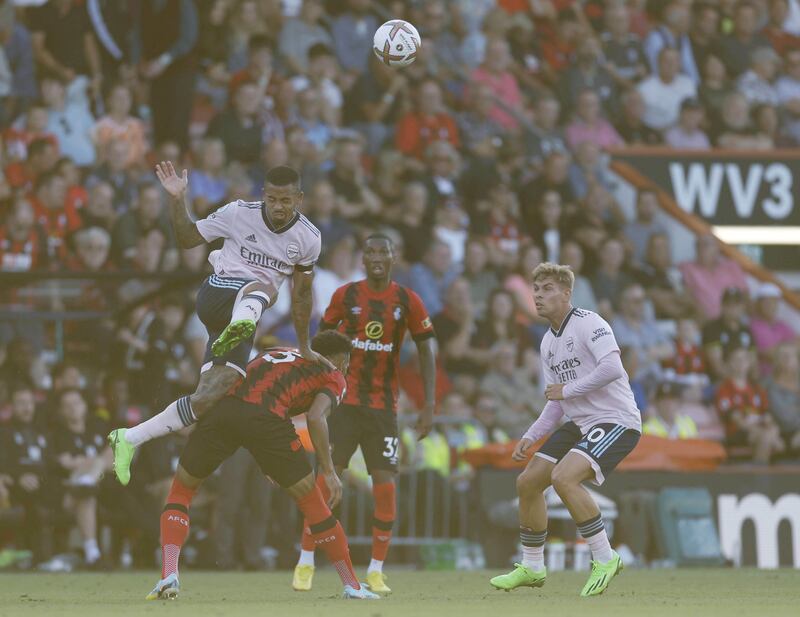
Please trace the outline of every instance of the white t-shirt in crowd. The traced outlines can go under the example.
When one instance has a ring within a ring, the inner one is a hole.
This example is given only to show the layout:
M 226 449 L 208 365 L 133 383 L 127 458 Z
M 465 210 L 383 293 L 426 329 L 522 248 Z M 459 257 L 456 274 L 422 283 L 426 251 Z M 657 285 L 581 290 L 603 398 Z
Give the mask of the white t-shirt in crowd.
M 643 117 L 644 124 L 656 130 L 664 130 L 674 125 L 678 119 L 682 100 L 696 96 L 696 85 L 690 78 L 680 73 L 670 84 L 664 83 L 656 74 L 645 79 L 638 85 L 638 89 L 645 102 L 645 111 Z
M 619 352 L 619 347 L 609 324 L 596 313 L 578 308 L 573 308 L 564 320 L 558 332 L 550 328 L 544 336 L 540 348 L 545 382 L 566 384 L 586 376 L 594 370 L 602 359 L 610 353 Z M 627 374 L 608 384 L 584 395 L 559 401 L 566 417 L 577 424 L 584 432 L 594 425 L 600 423 L 615 423 L 641 432 L 641 416 L 630 387 Z
M 216 275 L 223 277 L 253 279 L 280 288 L 285 279 L 293 273 L 295 268 L 311 270 L 318 259 L 321 249 L 321 235 L 318 229 L 304 216 L 298 212 L 289 224 L 278 230 L 273 229 L 263 212 L 263 202 L 250 202 L 238 200 L 223 206 L 206 218 L 197 222 L 198 231 L 207 242 L 221 238 L 225 239 L 222 248 L 211 252 L 209 259 Z

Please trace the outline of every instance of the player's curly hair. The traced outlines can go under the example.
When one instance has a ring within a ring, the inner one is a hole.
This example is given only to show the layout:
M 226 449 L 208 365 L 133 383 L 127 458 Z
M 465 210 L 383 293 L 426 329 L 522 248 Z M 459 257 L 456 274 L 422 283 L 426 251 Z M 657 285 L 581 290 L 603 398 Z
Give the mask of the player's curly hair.
M 575 280 L 575 276 L 569 265 L 558 264 L 550 262 L 542 262 L 533 270 L 530 281 L 535 282 L 544 279 L 549 279 L 555 282 L 564 288 L 573 289 Z
M 352 347 L 350 339 L 343 334 L 335 330 L 326 330 L 318 333 L 311 341 L 311 348 L 318 353 L 328 358 L 339 354 L 350 353 Z

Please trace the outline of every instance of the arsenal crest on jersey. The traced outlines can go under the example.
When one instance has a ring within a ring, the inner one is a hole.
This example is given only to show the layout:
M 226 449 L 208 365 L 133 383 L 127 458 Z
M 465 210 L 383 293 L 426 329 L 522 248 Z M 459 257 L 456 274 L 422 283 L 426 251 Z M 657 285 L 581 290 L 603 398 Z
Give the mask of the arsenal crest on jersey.
M 574 350 L 574 341 L 573 337 L 569 337 L 566 342 L 566 348 L 569 353 L 572 353 Z

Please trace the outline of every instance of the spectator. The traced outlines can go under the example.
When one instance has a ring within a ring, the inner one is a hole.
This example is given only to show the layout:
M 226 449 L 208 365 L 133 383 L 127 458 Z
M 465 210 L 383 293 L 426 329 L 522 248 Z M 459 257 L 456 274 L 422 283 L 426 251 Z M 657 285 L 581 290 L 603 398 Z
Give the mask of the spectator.
M 279 99 L 284 82 L 280 75 L 275 71 L 273 66 L 274 60 L 271 40 L 264 34 L 253 34 L 249 39 L 247 45 L 247 62 L 246 66 L 232 75 L 229 84 L 229 91 L 232 96 L 244 82 L 254 83 L 257 87 L 257 97 L 263 107 L 271 111 L 280 106 Z
M 374 33 L 379 25 L 374 15 L 370 14 L 370 0 L 348 0 L 346 10 L 333 20 L 331 27 L 333 46 L 342 69 L 350 76 L 350 83 L 358 75 L 364 72 L 367 68 L 369 58 L 373 55 L 371 51 Z
M 603 149 L 607 149 L 623 145 L 622 139 L 610 123 L 601 116 L 601 102 L 599 96 L 592 90 L 585 90 L 578 96 L 575 116 L 571 124 L 566 127 L 566 137 L 568 145 L 573 149 L 584 142 L 588 141 Z
M 226 158 L 225 144 L 220 138 L 208 137 L 201 141 L 197 154 L 197 166 L 189 172 L 189 191 L 195 213 L 201 218 L 225 204 L 229 186 L 228 180 L 225 174 Z
M 431 207 L 435 209 L 451 204 L 462 206 L 460 195 L 463 191 L 461 180 L 461 160 L 457 151 L 449 142 L 441 141 L 435 141 L 427 149 L 425 159 L 425 171 L 424 180 L 428 189 Z
M 562 209 L 561 194 L 554 190 L 547 190 L 542 194 L 541 199 L 533 212 L 529 211 L 523 212 L 522 217 L 524 224 L 524 232 L 533 239 L 536 244 L 545 249 L 545 261 L 556 262 L 562 239 Z
M 516 79 L 510 70 L 512 60 L 507 42 L 500 38 L 493 38 L 487 42 L 484 59 L 480 67 L 474 70 L 471 76 L 471 82 L 488 86 L 495 94 L 497 100 L 490 115 L 506 130 L 515 130 L 518 126 L 519 120 L 516 114 L 521 110 L 522 102 L 522 96 Z
M 455 277 L 446 289 L 443 307 L 435 314 L 427 300 L 423 300 L 433 318 L 433 323 L 443 364 L 450 377 L 463 376 L 475 386 L 478 377 L 484 373 L 488 354 L 472 348 L 470 344 L 475 329 L 474 312 L 470 299 L 470 285 L 463 277 Z
M 786 23 L 789 12 L 789 4 L 788 0 L 770 0 L 768 13 L 769 19 L 761 34 L 769 41 L 772 47 L 779 56 L 785 57 L 787 52 L 800 49 L 800 37 L 785 30 L 783 25 Z
M 97 541 L 97 496 L 102 475 L 111 470 L 112 456 L 105 437 L 106 430 L 89 417 L 86 401 L 80 391 L 73 389 L 64 389 L 56 399 L 60 429 L 54 432 L 52 442 L 52 454 L 55 464 L 57 480 L 62 488 L 56 494 L 63 498 L 61 506 L 74 516 L 83 541 L 84 559 L 87 566 L 91 567 L 99 565 L 102 556 Z
M 795 144 L 800 143 L 800 49 L 789 51 L 785 57 L 786 61 L 785 73 L 776 82 L 776 87 L 780 108 L 785 116 L 785 131 Z
M 761 104 L 776 105 L 780 102 L 778 92 L 773 83 L 776 76 L 780 59 L 770 47 L 764 47 L 752 51 L 750 68 L 740 76 L 737 83 L 739 92 L 745 97 L 750 104 Z
M 92 134 L 94 123 L 86 93 L 88 82 L 85 77 L 80 77 L 67 84 L 52 76 L 45 76 L 41 83 L 43 99 L 48 109 L 48 120 L 47 129 L 57 140 L 61 153 L 71 158 L 81 168 L 95 164 L 96 155 Z
M 726 64 L 729 73 L 733 78 L 737 78 L 748 69 L 751 64 L 752 55 L 755 50 L 762 47 L 769 46 L 769 42 L 763 35 L 758 32 L 759 24 L 757 8 L 754 3 L 747 0 L 741 0 L 736 4 L 733 23 L 733 31 L 720 39 L 720 53 Z
M 476 323 L 476 329 L 470 343 L 473 348 L 487 350 L 499 343 L 506 343 L 513 344 L 516 351 L 514 362 L 521 356 L 521 352 L 528 344 L 525 328 L 517 322 L 515 314 L 516 309 L 514 295 L 506 289 L 494 289 L 489 298 L 486 315 L 481 321 Z
M 600 251 L 598 267 L 590 278 L 593 291 L 598 303 L 599 312 L 608 317 L 621 308 L 622 302 L 622 292 L 634 281 L 623 269 L 625 258 L 624 248 L 621 242 L 613 238 L 609 238 L 603 243 Z
M 104 229 L 96 227 L 89 227 L 76 232 L 74 241 L 75 249 L 75 258 L 72 262 L 73 270 L 84 271 L 88 273 L 99 272 L 106 269 L 110 266 L 109 259 L 111 244 L 111 234 Z
M 88 193 L 88 198 L 86 206 L 80 211 L 82 227 L 99 227 L 110 232 L 117 217 L 113 204 L 114 198 L 114 191 L 109 183 L 102 181 L 97 181 L 91 188 Z
M 773 348 L 774 369 L 766 384 L 766 390 L 770 406 L 770 411 L 779 429 L 787 450 L 796 454 L 800 449 L 800 362 L 798 358 L 798 349 L 794 344 L 782 343 Z
M 700 80 L 692 53 L 692 48 L 688 34 L 691 22 L 691 16 L 688 3 L 678 0 L 670 0 L 664 2 L 659 17 L 659 25 L 650 31 L 644 41 L 644 51 L 649 63 L 650 72 L 654 74 L 661 72 L 661 54 L 664 49 L 675 49 L 677 54 L 677 65 L 676 72 L 679 71 L 695 83 Z
M 421 262 L 413 264 L 410 271 L 411 283 L 412 288 L 419 294 L 430 315 L 434 317 L 444 309 L 444 300 L 445 292 L 457 277 L 457 272 L 453 266 L 450 248 L 446 243 L 436 240 L 431 243 Z
M 651 236 L 655 234 L 665 234 L 666 230 L 659 217 L 661 211 L 657 193 L 650 189 L 643 189 L 638 192 L 636 202 L 636 219 L 625 226 L 624 233 L 626 240 L 633 246 L 633 258 L 636 265 L 644 262 Z
M 500 402 L 494 394 L 488 391 L 478 396 L 473 409 L 473 418 L 476 422 L 479 433 L 477 440 L 479 443 L 486 444 L 498 443 L 502 444 L 510 441 L 509 435 L 502 425 L 502 420 L 500 417 Z
M 98 182 L 105 182 L 114 188 L 113 205 L 116 212 L 123 213 L 130 208 L 136 196 L 136 172 L 128 167 L 129 153 L 129 146 L 127 142 L 122 140 L 113 140 L 108 143 L 103 157 L 105 161 L 97 167 L 87 180 L 87 185 L 92 185 Z
M 139 189 L 137 201 L 133 208 L 118 219 L 114 227 L 112 245 L 114 249 L 114 259 L 119 268 L 130 268 L 137 254 L 140 250 L 139 244 L 147 231 L 158 229 L 161 233 L 164 239 L 170 238 L 170 248 L 172 235 L 171 226 L 166 216 L 161 190 L 156 184 L 142 184 Z M 171 249 L 174 254 L 170 258 L 171 263 L 177 263 L 177 255 L 175 249 Z
M 246 165 L 254 165 L 259 160 L 262 144 L 263 127 L 259 116 L 262 100 L 259 96 L 259 86 L 253 81 L 242 81 L 232 95 L 232 103 L 227 110 L 223 111 L 213 118 L 208 127 L 207 136 L 217 138 L 223 142 L 228 158 Z
M 619 120 L 616 125 L 616 129 L 628 146 L 648 146 L 662 144 L 662 136 L 658 131 L 645 124 L 644 118 L 646 110 L 645 100 L 639 90 L 631 88 L 622 95 L 622 107 Z
M 724 290 L 721 300 L 721 311 L 719 317 L 706 323 L 702 330 L 702 343 L 712 376 L 716 379 L 724 379 L 725 372 L 724 359 L 732 348 L 752 349 L 754 345 L 754 338 L 749 326 L 745 323 L 747 294 L 740 287 L 729 287 Z
M 720 123 L 723 111 L 724 101 L 733 91 L 726 72 L 726 67 L 719 55 L 709 54 L 706 58 L 703 68 L 703 80 L 698 90 L 698 95 L 707 112 L 707 119 L 712 126 Z
M 702 129 L 704 121 L 703 107 L 697 98 L 687 98 L 681 104 L 679 119 L 676 125 L 667 130 L 664 137 L 667 145 L 675 149 L 684 150 L 708 150 L 711 146 L 709 138 Z
M 102 154 L 110 142 L 120 140 L 125 141 L 128 145 L 126 167 L 143 165 L 147 146 L 145 138 L 145 127 L 141 120 L 131 115 L 133 96 L 129 87 L 122 83 L 117 83 L 110 90 L 107 99 L 107 105 L 108 113 L 97 121 L 93 129 L 93 139 L 98 149 Z
M 588 310 L 594 311 L 598 310 L 597 302 L 590 281 L 583 275 L 584 255 L 583 250 L 577 242 L 571 240 L 561 244 L 558 262 L 569 265 L 575 276 L 575 281 L 572 293 L 572 302 L 574 306 Z
M 420 22 L 421 37 L 425 41 L 423 45 L 424 54 L 428 69 L 440 81 L 451 80 L 457 69 L 464 64 L 460 44 L 458 39 L 448 26 L 448 22 L 451 18 L 447 14 L 454 6 L 441 0 L 430 0 L 425 3 L 423 8 L 424 20 Z M 428 53 L 429 46 L 433 51 Z
M 4 10 L 0 32 L 0 41 L 9 67 L 11 86 L 0 110 L 0 121 L 4 123 L 13 118 L 20 112 L 28 110 L 30 105 L 34 104 L 37 94 L 37 87 L 35 73 L 35 62 L 31 32 L 15 18 L 14 6 L 4 3 Z
M 516 308 L 516 319 L 520 324 L 529 325 L 537 319 L 538 315 L 531 291 L 530 276 L 535 267 L 544 261 L 542 250 L 538 245 L 530 243 L 522 247 L 515 268 L 503 279 L 503 288 L 512 294 Z
M 153 116 L 153 137 L 155 142 L 175 141 L 183 152 L 188 146 L 188 134 L 194 90 L 195 76 L 191 55 L 198 39 L 198 17 L 194 0 L 143 0 L 134 19 L 131 35 L 132 43 L 131 61 L 133 66 L 142 65 L 141 74 L 150 86 L 149 101 Z
M 21 160 L 12 163 L 5 168 L 5 175 L 8 185 L 13 189 L 28 190 L 32 188 L 41 174 L 52 170 L 55 166 L 58 159 L 58 149 L 54 137 L 36 137 L 26 145 L 26 156 Z
M 631 377 L 644 382 L 647 387 L 653 384 L 662 374 L 661 363 L 674 355 L 674 348 L 671 342 L 659 329 L 654 320 L 647 317 L 645 308 L 646 296 L 643 288 L 634 282 L 623 289 L 621 296 L 619 316 L 614 319 L 611 324 L 619 345 L 631 348 L 637 356 L 637 370 Z
M 454 119 L 447 111 L 443 102 L 441 89 L 438 83 L 432 79 L 427 79 L 419 84 L 416 91 L 417 97 L 416 111 L 410 112 L 401 117 L 396 129 L 396 147 L 402 153 L 422 159 L 427 146 L 434 141 L 447 141 L 457 148 L 459 144 L 459 133 Z
M 676 384 L 669 382 L 663 382 L 657 389 L 653 404 L 647 410 L 647 416 L 642 426 L 643 434 L 672 439 L 690 439 L 698 437 L 698 429 L 696 424 L 690 416 L 681 412 L 681 396 Z
M 65 83 L 69 83 L 79 76 L 91 77 L 93 94 L 99 97 L 102 78 L 99 50 L 89 19 L 86 6 L 75 0 L 46 3 L 34 11 L 31 16 L 32 43 L 36 62 L 45 70 L 57 76 Z
M 28 200 L 18 198 L 13 204 L 4 223 L 0 228 L 0 271 L 7 272 L 20 272 L 44 269 L 48 259 L 47 240 L 41 227 L 37 222 L 34 209 Z
M 692 300 L 685 292 L 680 271 L 674 266 L 671 255 L 672 251 L 669 239 L 669 235 L 662 231 L 650 234 L 644 261 L 638 268 L 635 277 L 638 281 L 647 291 L 648 298 L 652 304 L 657 319 L 673 319 L 696 314 L 695 306 Z
M 309 87 L 317 90 L 325 103 L 321 107 L 322 116 L 327 123 L 333 126 L 339 126 L 341 122 L 341 115 L 343 103 L 343 97 L 342 92 L 335 80 L 338 75 L 338 68 L 334 54 L 331 48 L 325 44 L 317 43 L 308 50 L 308 69 L 305 73 L 292 78 L 291 82 L 296 92 L 300 92 Z
M 591 187 L 599 186 L 612 191 L 616 184 L 609 169 L 608 162 L 608 154 L 602 151 L 598 145 L 592 141 L 585 141 L 576 147 L 574 161 L 570 168 L 570 182 L 573 194 L 579 199 L 585 199 Z M 620 142 L 619 146 L 625 145 Z
M 797 335 L 788 323 L 778 318 L 779 303 L 782 299 L 782 293 L 779 287 L 773 283 L 766 282 L 760 285 L 753 294 L 754 306 L 754 311 L 750 321 L 750 327 L 755 345 L 760 358 L 760 375 L 768 375 L 772 369 L 771 357 L 774 350 L 779 344 L 795 342 Z
M 81 222 L 79 213 L 73 204 L 67 202 L 67 181 L 55 171 L 51 171 L 40 176 L 37 182 L 35 192 L 29 198 L 30 202 L 34 209 L 36 219 L 44 231 L 47 237 L 48 255 L 52 257 L 64 257 L 66 248 L 65 243 L 68 235 L 80 227 Z
M 493 269 L 489 268 L 489 251 L 484 240 L 477 238 L 472 238 L 467 242 L 465 250 L 464 269 L 462 276 L 469 283 L 471 303 L 473 307 L 476 320 L 480 320 L 484 317 L 492 290 L 496 288 L 499 282 L 497 275 Z
M 468 109 L 458 118 L 458 133 L 467 151 L 474 156 L 490 157 L 495 153 L 495 147 L 504 133 L 504 129 L 491 115 L 494 103 L 494 95 L 491 89 L 485 85 L 477 85 L 471 89 L 471 94 L 468 100 Z
M 629 88 L 648 74 L 647 62 L 641 42 L 638 36 L 630 31 L 630 9 L 625 3 L 615 2 L 606 7 L 604 17 L 606 29 L 601 36 L 604 56 L 607 62 L 606 68 L 615 80 L 618 88 Z
M 591 91 L 598 97 L 599 101 L 607 112 L 612 112 L 616 97 L 616 89 L 613 76 L 605 66 L 602 57 L 602 49 L 599 42 L 595 37 L 590 36 L 585 38 L 579 43 L 574 63 L 564 72 L 561 78 L 561 88 L 563 101 L 571 109 L 579 109 L 581 105 L 580 99 L 585 91 Z
M 642 96 L 645 103 L 645 111 L 643 117 L 643 122 L 652 129 L 662 131 L 674 125 L 678 119 L 681 102 L 685 99 L 696 96 L 696 85 L 688 76 L 679 73 L 680 65 L 680 59 L 677 50 L 668 47 L 661 50 L 658 57 L 658 71 L 638 84 L 638 89 Z
M 710 54 L 719 54 L 720 12 L 719 7 L 707 1 L 698 1 L 693 4 L 692 11 L 692 23 L 689 37 L 693 62 L 693 70 L 690 74 L 698 85 L 701 81 L 703 69 Z
M 748 378 L 751 365 L 751 356 L 747 349 L 731 348 L 726 358 L 726 379 L 719 386 L 715 399 L 718 413 L 725 426 L 726 437 L 725 441 L 730 453 L 733 449 L 745 447 L 755 463 L 764 465 L 768 464 L 774 455 L 783 452 L 785 448 L 779 429 L 769 412 L 766 394 L 762 387 Z
M 540 203 L 543 194 L 548 190 L 555 190 L 560 194 L 562 205 L 566 211 L 571 208 L 574 203 L 574 197 L 569 180 L 570 156 L 566 151 L 554 151 L 545 158 L 542 172 L 539 176 L 525 184 L 518 193 L 522 211 L 527 212 L 535 211 L 536 204 Z
M 317 320 L 321 319 L 334 293 L 340 287 L 364 276 L 357 265 L 356 243 L 354 236 L 349 235 L 341 238 L 326 251 L 325 259 L 321 261 L 321 266 L 315 275 L 313 284 L 314 311 L 313 316 Z
M 676 334 L 674 342 L 675 354 L 674 358 L 667 358 L 664 363 L 665 368 L 671 369 L 677 376 L 694 376 L 700 378 L 707 383 L 708 379 L 706 375 L 707 368 L 700 341 L 700 336 L 697 323 L 691 317 L 681 317 L 676 324 Z
M 702 316 L 709 320 L 720 316 L 721 300 L 723 291 L 730 287 L 737 287 L 746 292 L 747 284 L 744 273 L 738 264 L 734 261 L 721 255 L 719 241 L 711 234 L 697 236 L 696 243 L 696 259 L 692 262 L 686 261 L 679 265 L 687 289 L 697 304 Z
M 546 93 L 539 96 L 534 105 L 534 115 L 536 131 L 526 133 L 526 153 L 532 156 L 539 166 L 552 152 L 566 152 L 567 148 L 563 132 L 559 124 L 561 112 L 561 105 L 558 99 L 550 93 Z
M 752 125 L 750 108 L 746 98 L 738 92 L 732 92 L 724 98 L 721 121 L 715 140 L 715 146 L 723 148 L 749 150 L 767 150 L 772 148 L 773 144 L 770 138 L 762 134 Z
M 324 102 L 320 93 L 314 88 L 308 87 L 297 94 L 297 114 L 295 119 L 296 125 L 302 129 L 303 134 L 313 148 L 313 157 L 315 161 L 327 158 L 327 151 L 335 134 L 335 127 L 327 122 L 322 112 Z M 305 180 L 309 175 L 303 172 L 302 176 Z M 287 142 L 288 138 L 289 131 L 287 131 Z
M 307 72 L 309 67 L 309 51 L 316 45 L 333 46 L 333 40 L 331 35 L 322 23 L 325 16 L 323 4 L 320 0 L 302 0 L 299 16 L 290 18 L 282 25 L 278 45 L 281 58 L 291 72 L 295 74 L 303 74 Z
M 52 529 L 51 492 L 55 488 L 48 480 L 48 467 L 50 456 L 47 437 L 36 421 L 36 408 L 34 391 L 27 387 L 21 386 L 10 392 L 11 421 L 0 429 L 0 474 L 6 474 L 10 481 L 10 503 L 14 506 L 20 506 L 25 510 L 21 528 L 22 544 L 17 547 L 32 550 L 34 563 L 39 563 L 49 558 L 52 551 Z
M 334 144 L 334 165 L 328 176 L 328 180 L 335 190 L 338 201 L 338 210 L 347 221 L 366 220 L 377 214 L 380 208 L 380 201 L 377 196 L 369 187 L 361 159 L 363 152 L 362 140 L 350 137 L 342 137 Z
M 466 243 L 468 236 L 469 218 L 463 210 L 455 203 L 450 203 L 444 208 L 438 209 L 435 215 L 436 224 L 434 228 L 434 235 L 440 240 L 445 242 L 449 245 L 454 263 L 461 265 L 464 260 Z

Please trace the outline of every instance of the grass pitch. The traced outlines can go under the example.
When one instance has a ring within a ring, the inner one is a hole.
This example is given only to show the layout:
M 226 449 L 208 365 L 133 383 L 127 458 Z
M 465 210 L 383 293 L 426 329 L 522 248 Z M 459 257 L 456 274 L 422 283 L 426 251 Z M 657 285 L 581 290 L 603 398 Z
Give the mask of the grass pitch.
M 181 579 L 183 590 L 180 599 L 170 602 L 147 602 L 143 598 L 157 580 L 157 572 L 52 575 L 44 574 L 0 574 L 0 617 L 48 615 L 62 617 L 119 616 L 226 616 L 403 617 L 541 616 L 546 617 L 587 616 L 640 617 L 673 616 L 730 617 L 735 615 L 764 617 L 800 615 L 800 570 L 759 571 L 755 570 L 626 570 L 617 577 L 604 595 L 592 599 L 577 596 L 587 577 L 581 573 L 565 572 L 553 574 L 542 589 L 522 589 L 508 593 L 492 590 L 487 579 L 496 572 L 455 572 L 389 571 L 393 596 L 380 601 L 362 602 L 339 600 L 340 584 L 334 572 L 328 568 L 317 571 L 312 592 L 300 593 L 291 591 L 291 573 L 222 573 L 185 571 Z

